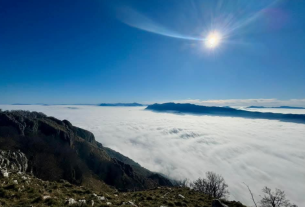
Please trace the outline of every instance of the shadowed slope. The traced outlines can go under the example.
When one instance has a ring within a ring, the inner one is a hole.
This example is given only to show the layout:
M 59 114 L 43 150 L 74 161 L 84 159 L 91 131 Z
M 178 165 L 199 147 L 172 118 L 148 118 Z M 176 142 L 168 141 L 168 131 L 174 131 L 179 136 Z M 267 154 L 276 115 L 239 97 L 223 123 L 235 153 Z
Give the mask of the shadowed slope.
M 150 178 L 153 173 L 139 166 L 135 167 L 121 160 L 109 155 L 101 143 L 96 142 L 93 134 L 86 130 L 74 126 L 67 120 L 61 121 L 52 117 L 48 117 L 42 113 L 21 111 L 0 112 L 0 149 L 5 150 L 21 150 L 29 159 L 29 171 L 39 178 L 46 180 L 55 181 L 63 179 L 75 184 L 89 186 L 93 188 L 98 188 L 103 185 L 102 181 L 123 191 L 154 188 L 163 184 L 165 178 L 161 177 L 160 179 Z

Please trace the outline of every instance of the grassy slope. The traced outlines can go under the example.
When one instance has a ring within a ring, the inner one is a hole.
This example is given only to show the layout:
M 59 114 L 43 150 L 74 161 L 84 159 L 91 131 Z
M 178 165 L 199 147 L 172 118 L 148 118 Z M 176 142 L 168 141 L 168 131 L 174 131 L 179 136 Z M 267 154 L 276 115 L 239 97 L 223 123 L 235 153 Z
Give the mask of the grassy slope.
M 11 206 L 18 207 L 31 206 L 35 207 L 54 206 L 67 206 L 66 200 L 70 198 L 77 200 L 85 199 L 87 201 L 87 205 L 82 206 L 91 206 L 91 200 L 94 200 L 94 206 L 110 206 L 105 203 L 111 202 L 112 206 L 121 206 L 125 204 L 131 206 L 128 202 L 130 201 L 139 207 L 156 207 L 165 206 L 169 207 L 173 206 L 204 207 L 211 207 L 212 199 L 200 193 L 191 190 L 187 188 L 183 188 L 173 187 L 175 188 L 162 187 L 151 190 L 132 192 L 125 193 L 119 192 L 115 189 L 103 184 L 100 190 L 96 191 L 80 186 L 73 185 L 65 181 L 59 182 L 54 182 L 44 181 L 28 175 L 24 175 L 29 179 L 24 180 L 21 175 L 15 174 L 11 174 L 9 178 L 0 178 L 0 206 Z M 230 202 L 224 202 L 230 207 L 244 207 L 241 203 L 232 201 Z M 105 197 L 105 200 L 101 200 L 96 196 L 94 194 Z M 14 184 L 13 180 L 17 180 L 19 184 Z M 50 196 L 50 198 L 44 199 L 43 196 Z M 186 198 L 182 198 L 179 194 L 184 196 Z

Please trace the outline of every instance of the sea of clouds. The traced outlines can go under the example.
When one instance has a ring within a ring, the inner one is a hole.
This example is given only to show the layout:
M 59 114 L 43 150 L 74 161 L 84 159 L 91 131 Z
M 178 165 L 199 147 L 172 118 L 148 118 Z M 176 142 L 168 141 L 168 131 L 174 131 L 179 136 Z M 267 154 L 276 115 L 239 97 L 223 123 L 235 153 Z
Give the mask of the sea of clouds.
M 237 200 L 252 206 L 251 198 L 247 189 L 243 182 L 250 186 L 256 200 L 260 200 L 261 189 L 265 186 L 284 190 L 291 201 L 301 206 L 305 206 L 305 199 L 304 195 L 305 189 L 305 125 L 271 120 L 250 119 L 210 116 L 200 116 L 164 113 L 157 113 L 147 110 L 143 107 L 109 107 L 87 106 L 76 106 L 0 105 L 2 110 L 21 109 L 41 112 L 60 119 L 68 119 L 72 124 L 93 132 L 97 141 L 131 158 L 149 170 L 159 172 L 175 179 L 182 179 L 187 178 L 191 180 L 205 176 L 205 172 L 212 171 L 221 174 L 229 185 L 230 200 Z

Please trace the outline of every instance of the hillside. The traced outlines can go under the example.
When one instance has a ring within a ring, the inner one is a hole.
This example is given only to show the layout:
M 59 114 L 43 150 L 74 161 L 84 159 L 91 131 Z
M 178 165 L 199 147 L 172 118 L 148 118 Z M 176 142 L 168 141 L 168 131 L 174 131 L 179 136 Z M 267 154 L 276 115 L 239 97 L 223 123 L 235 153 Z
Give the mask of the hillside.
M 95 190 L 87 187 L 74 185 L 65 180 L 53 181 L 48 181 L 42 180 L 30 174 L 24 172 L 23 168 L 16 167 L 21 163 L 17 159 L 25 156 L 19 151 L 0 151 L 0 161 L 4 161 L 9 153 L 11 155 L 9 159 L 14 166 L 10 166 L 8 171 L 4 171 L 1 164 L 0 167 L 1 172 L 0 177 L 0 206 L 11 207 L 22 207 L 27 206 L 40 207 L 51 206 L 55 207 L 70 206 L 96 206 L 98 207 L 113 206 L 156 207 L 173 207 L 177 206 L 200 207 L 210 207 L 214 201 L 214 207 L 220 207 L 219 202 L 200 193 L 189 189 L 190 188 L 174 187 L 159 187 L 149 190 L 133 192 L 119 192 L 115 189 L 105 185 Z M 229 207 L 244 207 L 241 203 L 233 201 L 221 201 Z
M 91 132 L 74 126 L 66 120 L 62 121 L 37 112 L 17 111 L 0 112 L 0 206 L 11 207 L 35 206 L 39 207 L 50 206 L 121 206 L 125 205 L 143 207 L 168 207 L 172 206 L 205 207 L 211 206 L 216 207 L 244 207 L 241 203 L 233 201 L 224 201 L 214 200 L 206 195 L 188 188 L 174 187 L 168 179 L 159 174 L 154 173 L 142 167 L 137 163 L 125 156 L 109 148 L 103 147 L 101 143 L 96 142 L 94 136 Z
M 164 185 L 171 185 L 170 181 L 163 177 L 147 170 L 139 165 L 130 165 L 132 160 L 128 159 L 128 163 L 125 163 L 127 158 L 116 152 L 109 154 L 109 149 L 105 149 L 102 144 L 96 141 L 94 135 L 89 131 L 73 126 L 69 121 L 65 120 L 61 121 L 55 118 L 47 116 L 41 113 L 22 111 L 6 111 L 0 113 L 0 150 L 20 150 L 25 154 L 29 161 L 28 172 L 32 172 L 35 176 L 43 180 L 56 181 L 63 179 L 77 185 L 90 186 L 91 189 L 98 189 L 105 184 L 112 186 L 121 191 L 125 191 L 149 189 Z

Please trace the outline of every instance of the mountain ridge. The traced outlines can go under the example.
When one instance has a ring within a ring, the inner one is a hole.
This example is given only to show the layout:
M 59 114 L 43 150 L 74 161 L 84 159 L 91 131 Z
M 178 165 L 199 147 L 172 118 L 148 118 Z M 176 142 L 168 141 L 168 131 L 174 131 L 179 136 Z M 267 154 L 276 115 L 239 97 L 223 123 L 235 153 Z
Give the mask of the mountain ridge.
M 78 185 L 90 186 L 94 188 L 98 188 L 103 185 L 103 182 L 122 191 L 139 190 L 154 188 L 163 184 L 166 179 L 162 175 L 159 180 L 155 177 L 149 178 L 156 174 L 140 166 L 133 166 L 124 162 L 124 160 L 117 159 L 124 156 L 117 152 L 115 157 L 109 155 L 103 145 L 95 140 L 94 135 L 90 132 L 72 125 L 69 121 L 65 120 L 61 121 L 53 117 L 49 117 L 42 113 L 23 111 L 0 111 L 0 145 L 2 150 L 21 150 L 29 159 L 29 171 L 32 171 L 36 177 L 46 180 L 55 181 L 62 179 L 67 180 L 72 183 Z M 170 180 L 166 184 L 171 185 Z M 131 164 L 131 159 L 128 159 Z
M 118 106 L 133 107 L 140 106 L 144 106 L 144 105 L 139 103 L 133 102 L 135 103 L 102 103 L 97 106 Z
M 221 116 L 245 118 L 260 119 L 277 120 L 287 122 L 300 123 L 305 124 L 305 115 L 301 114 L 286 114 L 266 112 L 256 112 L 237 109 L 224 107 L 208 106 L 202 106 L 193 104 L 185 103 L 187 104 L 174 103 L 170 102 L 172 103 L 155 104 L 147 106 L 145 110 L 149 110 L 157 112 L 166 112 L 183 113 L 187 113 L 199 115 Z

